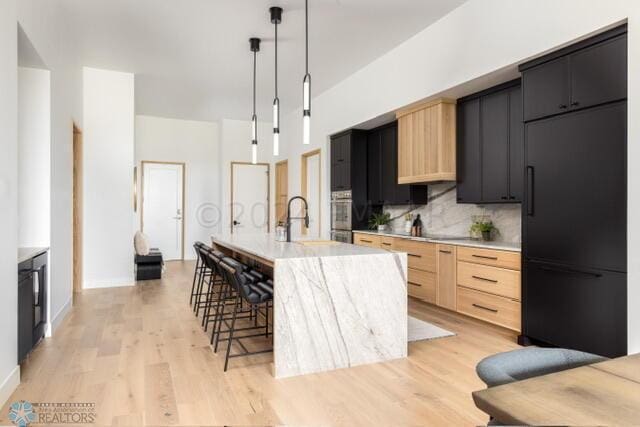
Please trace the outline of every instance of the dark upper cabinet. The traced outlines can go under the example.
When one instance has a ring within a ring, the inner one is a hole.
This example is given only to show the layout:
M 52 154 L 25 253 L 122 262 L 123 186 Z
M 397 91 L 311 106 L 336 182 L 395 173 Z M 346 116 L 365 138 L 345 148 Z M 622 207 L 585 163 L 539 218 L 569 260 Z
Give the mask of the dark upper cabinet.
M 524 128 L 522 108 L 522 92 L 519 87 L 515 87 L 509 90 L 509 197 L 511 201 L 522 201 L 524 192 Z
M 457 107 L 457 200 L 460 202 L 472 203 L 481 201 L 481 174 L 480 131 L 480 97 L 463 102 L 458 102 Z
M 585 49 L 570 56 L 571 72 L 571 106 L 581 108 L 595 105 L 610 101 L 623 99 L 627 97 L 627 36 L 620 36 L 615 38 Z
M 481 98 L 481 134 L 482 170 L 481 175 L 482 201 L 487 202 L 499 202 L 508 200 L 509 194 L 509 121 L 510 117 L 509 110 L 509 91 L 500 91 Z
M 397 184 L 398 176 L 398 139 L 397 122 L 368 131 L 367 137 L 368 155 L 368 197 L 371 204 L 376 205 L 392 205 L 427 204 L 428 188 L 426 185 Z
M 524 174 L 523 163 L 523 127 L 520 83 L 516 80 L 459 100 L 457 108 L 457 202 L 462 203 L 505 203 L 522 202 L 522 183 Z
M 381 150 L 382 144 L 382 132 L 376 131 L 378 132 L 369 132 L 367 136 L 367 181 L 368 199 L 370 203 L 380 205 L 384 203 L 383 193 L 382 164 L 382 154 Z
M 626 27 L 621 27 L 564 49 L 550 56 L 521 65 L 524 99 L 524 121 L 530 121 L 583 108 L 627 98 L 627 44 Z
M 541 66 L 534 68 L 523 74 L 523 86 L 524 96 L 527 101 L 524 106 L 524 120 L 527 121 L 567 111 L 570 104 L 570 91 L 569 62 L 568 58 L 564 57 L 549 62 Z
M 335 137 L 332 137 L 331 144 L 331 191 L 342 191 L 351 189 L 351 148 L 352 134 L 350 133 L 341 134 Z

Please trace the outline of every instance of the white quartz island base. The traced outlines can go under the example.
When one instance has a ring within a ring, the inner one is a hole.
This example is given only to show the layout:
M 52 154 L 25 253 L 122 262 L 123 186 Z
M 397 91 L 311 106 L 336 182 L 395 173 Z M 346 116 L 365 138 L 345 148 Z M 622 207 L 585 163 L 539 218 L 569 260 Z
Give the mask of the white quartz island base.
M 405 357 L 407 353 L 407 317 L 406 254 L 380 254 L 275 260 L 274 330 L 274 349 L 275 377 L 285 377 L 335 369 Z
M 408 344 L 407 333 L 407 287 L 406 283 L 407 261 L 406 254 L 339 243 L 329 246 L 305 246 L 298 243 L 273 242 L 271 235 L 259 236 L 213 236 L 214 244 L 256 259 L 272 262 L 274 273 L 273 329 L 274 333 L 274 375 L 278 378 L 314 373 L 406 357 Z

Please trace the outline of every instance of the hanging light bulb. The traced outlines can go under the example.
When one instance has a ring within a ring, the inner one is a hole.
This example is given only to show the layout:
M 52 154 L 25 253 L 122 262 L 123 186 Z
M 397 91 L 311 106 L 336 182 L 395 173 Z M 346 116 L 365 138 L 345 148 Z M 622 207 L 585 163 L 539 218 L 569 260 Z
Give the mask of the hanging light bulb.
M 273 156 L 279 156 L 279 101 L 276 97 L 273 104 Z
M 250 48 L 253 53 L 253 113 L 251 121 L 251 136 L 252 158 L 252 164 L 257 164 L 257 146 L 258 142 L 257 129 L 256 100 L 256 59 L 257 53 L 260 49 L 260 38 L 250 38 Z
M 305 75 L 303 81 L 303 144 L 307 145 L 310 144 L 310 130 L 311 108 L 311 95 L 310 91 L 311 81 L 311 75 L 309 74 L 308 57 L 309 44 L 308 37 L 308 0 L 305 0 L 305 40 L 306 44 L 305 57 Z
M 275 94 L 273 104 L 273 156 L 279 156 L 279 144 L 280 124 L 279 120 L 280 116 L 280 102 L 278 96 L 278 26 L 282 20 L 282 8 L 278 7 L 270 7 L 270 21 L 274 24 L 275 38 L 275 58 L 274 62 L 275 66 Z

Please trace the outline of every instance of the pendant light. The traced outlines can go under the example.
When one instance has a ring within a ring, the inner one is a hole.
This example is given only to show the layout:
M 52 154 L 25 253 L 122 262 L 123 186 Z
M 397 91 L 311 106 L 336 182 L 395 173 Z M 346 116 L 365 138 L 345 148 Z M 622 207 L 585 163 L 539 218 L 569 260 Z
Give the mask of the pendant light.
M 311 108 L 311 96 L 310 91 L 311 81 L 311 77 L 309 73 L 308 58 L 309 43 L 308 38 L 308 0 L 305 0 L 305 41 L 306 45 L 305 50 L 305 75 L 303 81 L 303 144 L 307 145 L 310 144 L 310 130 Z
M 251 145 L 252 149 L 252 164 L 257 164 L 257 148 L 258 140 L 257 131 L 256 98 L 256 61 L 257 53 L 260 49 L 260 38 L 250 38 L 250 49 L 253 53 L 253 113 L 251 121 L 251 135 L 252 141 Z
M 281 22 L 283 9 L 279 7 L 271 7 L 270 9 L 271 23 L 274 23 L 275 35 L 275 95 L 273 103 L 273 156 L 279 156 L 280 112 L 280 104 L 278 96 L 278 26 Z

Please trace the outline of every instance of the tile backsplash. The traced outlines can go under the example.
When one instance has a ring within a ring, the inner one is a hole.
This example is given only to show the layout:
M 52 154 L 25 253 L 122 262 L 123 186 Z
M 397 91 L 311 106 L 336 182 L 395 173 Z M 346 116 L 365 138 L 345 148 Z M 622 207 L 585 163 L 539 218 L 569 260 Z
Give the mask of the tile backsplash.
M 429 185 L 429 197 L 431 201 L 425 206 L 394 206 L 385 208 L 385 212 L 389 212 L 393 218 L 398 217 L 391 222 L 391 229 L 403 232 L 405 224 L 404 214 L 412 208 L 413 217 L 420 213 L 423 224 L 423 234 L 458 236 L 465 236 L 470 234 L 469 229 L 475 216 L 484 216 L 491 220 L 498 230 L 494 237 L 496 241 L 515 243 L 521 243 L 521 204 L 513 204 L 480 205 L 466 204 L 457 204 L 456 197 L 455 184 L 449 183 Z

